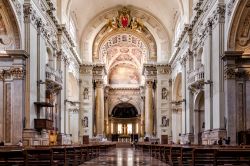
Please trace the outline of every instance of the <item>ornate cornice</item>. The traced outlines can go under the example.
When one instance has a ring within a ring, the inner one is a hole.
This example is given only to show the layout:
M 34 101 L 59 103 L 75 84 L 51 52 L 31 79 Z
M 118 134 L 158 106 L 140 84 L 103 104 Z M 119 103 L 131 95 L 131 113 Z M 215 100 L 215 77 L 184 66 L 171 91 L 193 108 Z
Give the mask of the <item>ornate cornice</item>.
M 236 0 L 230 0 L 230 1 L 227 5 L 227 13 L 228 17 L 230 17 L 232 13 L 232 11 L 235 5 Z
M 48 7 L 49 5 L 49 10 L 47 10 L 47 12 L 51 19 L 54 23 L 57 27 L 59 24 L 58 23 L 58 19 L 57 21 L 55 10 L 56 10 L 54 5 L 52 1 L 50 0 L 46 0 Z
M 86 64 L 81 64 L 80 67 L 80 73 L 83 74 L 87 74 L 91 75 L 92 74 L 93 66 L 94 68 L 93 64 L 88 64 L 84 63 Z
M 22 6 L 20 2 L 18 1 L 20 0 L 12 0 L 12 2 L 15 8 L 15 10 L 20 22 L 21 22 L 22 10 Z
M 12 80 L 17 79 L 15 80 L 20 80 L 24 79 L 25 75 L 25 71 L 23 67 L 9 67 L 11 68 L 4 69 L 0 69 L 0 80 L 4 80 L 9 79 L 7 80 Z
M 142 73 L 146 78 L 155 77 L 156 77 L 157 73 L 156 65 L 154 64 L 144 64 L 143 67 L 143 69 Z
M 160 74 L 171 74 L 171 70 L 172 72 L 171 67 L 169 64 L 157 64 L 156 67 L 159 75 Z
M 225 4 L 218 4 L 218 5 L 214 11 L 213 12 L 213 16 L 211 18 L 213 25 L 213 27 L 219 23 L 225 23 L 225 13 L 226 9 L 225 8 Z
M 185 36 L 187 32 L 191 32 L 192 30 L 192 26 L 191 28 L 190 24 L 185 24 L 185 26 L 181 33 L 181 34 L 177 41 L 175 45 L 175 47 L 179 47 L 181 42 L 183 41 L 184 37 Z
M 140 90 L 140 88 L 138 87 L 110 87 L 109 90 Z

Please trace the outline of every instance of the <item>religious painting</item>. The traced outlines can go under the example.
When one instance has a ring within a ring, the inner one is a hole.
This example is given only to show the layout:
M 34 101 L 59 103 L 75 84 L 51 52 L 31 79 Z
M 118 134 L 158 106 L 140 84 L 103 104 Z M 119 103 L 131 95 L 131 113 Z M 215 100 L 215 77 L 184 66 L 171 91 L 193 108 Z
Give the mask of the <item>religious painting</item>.
M 137 70 L 131 65 L 125 64 L 121 65 L 119 65 L 112 70 L 109 77 L 109 83 L 112 84 L 139 84 L 140 80 L 139 74 Z

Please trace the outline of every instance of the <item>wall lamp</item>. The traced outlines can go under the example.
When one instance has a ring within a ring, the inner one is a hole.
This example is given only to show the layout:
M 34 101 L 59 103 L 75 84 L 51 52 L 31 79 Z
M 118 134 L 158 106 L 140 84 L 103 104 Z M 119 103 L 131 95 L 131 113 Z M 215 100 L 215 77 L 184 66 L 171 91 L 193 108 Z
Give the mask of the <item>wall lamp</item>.
M 40 80 L 36 82 L 38 83 L 36 84 L 45 84 L 47 82 Z
M 209 80 L 208 80 L 203 83 L 205 84 L 213 84 L 213 81 Z

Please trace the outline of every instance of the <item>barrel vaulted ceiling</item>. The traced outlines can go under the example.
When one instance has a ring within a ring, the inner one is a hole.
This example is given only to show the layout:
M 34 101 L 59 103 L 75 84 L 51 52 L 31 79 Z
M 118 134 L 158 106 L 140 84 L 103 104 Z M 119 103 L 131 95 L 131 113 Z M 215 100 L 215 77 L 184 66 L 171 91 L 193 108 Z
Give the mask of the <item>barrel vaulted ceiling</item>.
M 158 42 L 161 43 L 168 42 L 166 47 L 171 47 L 170 44 L 174 36 L 174 30 L 176 26 L 177 21 L 180 20 L 184 21 L 189 19 L 190 14 L 193 2 L 198 0 L 63 0 L 61 6 L 63 11 L 67 14 L 74 16 L 77 28 L 77 34 L 80 39 L 79 40 L 86 40 L 86 37 L 83 39 L 85 34 L 90 34 L 90 30 L 87 30 L 92 20 L 92 25 L 94 19 L 98 18 L 100 22 L 105 20 L 101 20 L 97 16 L 99 16 L 106 11 L 107 12 L 108 10 L 123 6 L 131 6 L 145 12 L 140 15 L 145 15 L 145 13 L 152 16 L 165 30 L 165 34 L 168 36 L 162 38 L 167 38 L 167 41 L 162 41 Z M 84 41 L 80 41 L 81 45 L 85 47 L 88 43 L 84 43 Z M 166 50 L 165 54 L 169 54 L 170 52 Z M 92 54 L 92 52 L 86 52 L 86 54 Z M 151 23 L 151 24 L 154 29 L 154 23 Z M 157 28 L 152 30 L 157 32 Z M 163 49 L 160 46 L 159 49 Z M 144 20 L 145 22 L 148 20 Z

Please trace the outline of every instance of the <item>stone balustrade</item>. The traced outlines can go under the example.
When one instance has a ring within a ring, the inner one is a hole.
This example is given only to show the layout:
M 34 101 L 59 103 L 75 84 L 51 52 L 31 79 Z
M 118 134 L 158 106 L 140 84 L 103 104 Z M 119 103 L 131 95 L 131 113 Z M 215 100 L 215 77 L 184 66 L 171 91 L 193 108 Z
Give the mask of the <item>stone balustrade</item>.
M 62 84 L 63 80 L 62 82 L 62 71 L 58 70 L 56 70 L 47 65 L 46 68 L 46 79 L 57 83 L 60 84 Z
M 193 89 L 193 88 L 198 89 L 202 88 L 202 86 L 204 83 L 204 66 L 201 66 L 201 67 L 195 70 L 190 72 L 188 78 L 188 83 L 189 87 Z

